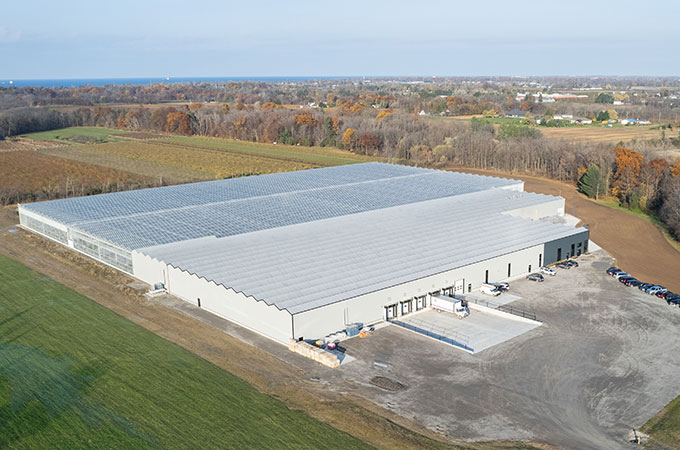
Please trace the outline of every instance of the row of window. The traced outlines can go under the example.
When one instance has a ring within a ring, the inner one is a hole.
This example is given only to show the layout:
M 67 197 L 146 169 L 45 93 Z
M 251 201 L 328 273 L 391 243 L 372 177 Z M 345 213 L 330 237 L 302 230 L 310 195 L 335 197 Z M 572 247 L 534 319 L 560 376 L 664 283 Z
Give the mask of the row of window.
M 67 244 L 67 234 L 66 232 L 34 218 L 20 213 L 20 222 L 27 227 L 43 234 L 53 239 L 63 243 L 63 244 Z

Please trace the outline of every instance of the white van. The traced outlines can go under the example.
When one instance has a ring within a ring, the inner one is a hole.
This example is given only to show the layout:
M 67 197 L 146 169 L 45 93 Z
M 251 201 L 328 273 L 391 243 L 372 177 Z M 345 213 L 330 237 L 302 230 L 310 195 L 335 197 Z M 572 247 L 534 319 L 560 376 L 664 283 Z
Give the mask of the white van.
M 482 283 L 480 287 L 480 291 L 485 294 L 489 295 L 496 296 L 500 295 L 501 291 L 495 285 L 484 283 Z

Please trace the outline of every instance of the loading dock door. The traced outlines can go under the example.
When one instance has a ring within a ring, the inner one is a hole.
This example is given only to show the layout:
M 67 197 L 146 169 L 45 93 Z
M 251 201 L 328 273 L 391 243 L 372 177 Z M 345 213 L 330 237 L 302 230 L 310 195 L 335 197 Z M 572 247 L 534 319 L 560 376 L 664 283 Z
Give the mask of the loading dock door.
M 456 280 L 454 283 L 454 287 L 453 291 L 454 295 L 459 294 L 463 295 L 464 291 L 464 279 L 459 279 L 461 280 Z
M 397 317 L 397 304 L 392 304 L 394 305 L 385 306 L 385 314 L 386 320 L 389 320 Z

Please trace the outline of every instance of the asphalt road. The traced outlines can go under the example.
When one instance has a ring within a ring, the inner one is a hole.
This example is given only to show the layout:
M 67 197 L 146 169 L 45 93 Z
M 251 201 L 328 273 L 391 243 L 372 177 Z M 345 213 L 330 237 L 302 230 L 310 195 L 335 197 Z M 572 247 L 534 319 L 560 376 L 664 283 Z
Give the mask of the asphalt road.
M 581 267 L 563 271 L 539 284 L 523 280 L 512 283 L 511 292 L 523 297 L 513 304 L 536 312 L 543 325 L 511 340 L 472 355 L 393 326 L 378 330 L 370 338 L 345 341 L 348 352 L 358 360 L 331 373 L 339 386 L 350 381 L 356 384 L 356 391 L 388 409 L 456 439 L 479 440 L 516 439 L 546 442 L 561 448 L 626 448 L 628 433 L 643 424 L 680 393 L 677 375 L 680 371 L 680 355 L 676 352 L 680 345 L 680 308 L 667 305 L 665 301 L 625 286 L 603 273 L 612 260 L 603 251 L 580 257 Z M 369 384 L 370 378 L 378 374 L 409 386 L 404 391 L 389 393 Z

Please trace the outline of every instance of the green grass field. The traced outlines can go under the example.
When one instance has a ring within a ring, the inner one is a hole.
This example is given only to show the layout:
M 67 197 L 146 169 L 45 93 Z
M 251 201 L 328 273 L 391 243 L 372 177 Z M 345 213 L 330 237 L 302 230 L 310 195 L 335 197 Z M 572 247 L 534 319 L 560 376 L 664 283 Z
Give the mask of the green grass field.
M 642 432 L 649 434 L 655 441 L 671 448 L 680 448 L 680 397 L 677 397 L 670 403 L 658 414 L 641 427 Z M 663 448 L 658 446 L 654 445 L 648 448 Z
M 343 448 L 365 448 L 365 444 L 300 412 L 287 409 L 280 401 L 258 392 L 247 383 L 176 345 L 165 340 L 62 285 L 31 270 L 19 263 L 0 254 L 0 448 L 187 448 L 287 448 L 294 449 Z
M 21 136 L 31 139 L 38 140 L 43 140 L 59 142 L 65 142 L 69 143 L 83 141 L 80 143 L 98 143 L 115 142 L 122 139 L 115 135 L 127 133 L 125 131 L 100 127 L 72 127 L 68 128 L 25 134 Z

